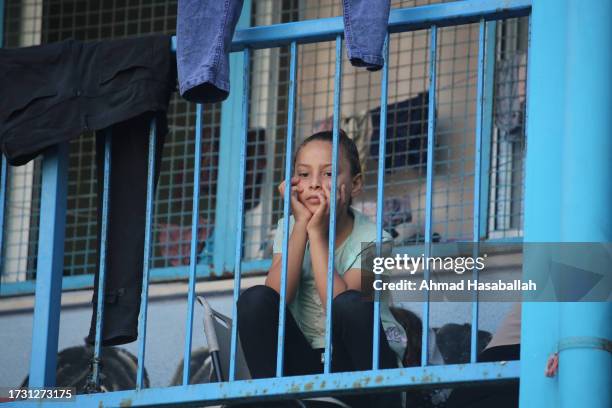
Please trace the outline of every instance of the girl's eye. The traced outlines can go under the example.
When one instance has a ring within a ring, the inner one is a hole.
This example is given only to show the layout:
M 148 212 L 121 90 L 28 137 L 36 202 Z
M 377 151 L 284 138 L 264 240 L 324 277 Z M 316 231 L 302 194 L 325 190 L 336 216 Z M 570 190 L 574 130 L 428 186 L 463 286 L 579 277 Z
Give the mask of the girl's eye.
M 325 176 L 328 177 L 332 177 L 332 172 L 325 172 Z
M 308 173 L 298 173 L 298 176 L 302 178 L 304 178 L 308 177 Z

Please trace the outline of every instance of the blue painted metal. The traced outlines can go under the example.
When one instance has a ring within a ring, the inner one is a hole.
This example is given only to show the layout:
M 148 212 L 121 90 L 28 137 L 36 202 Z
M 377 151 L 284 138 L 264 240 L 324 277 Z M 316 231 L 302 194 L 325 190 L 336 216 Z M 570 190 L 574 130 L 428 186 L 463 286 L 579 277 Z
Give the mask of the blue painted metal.
M 386 140 L 387 117 L 388 81 L 389 59 L 389 45 L 390 37 L 387 33 L 385 40 L 383 51 L 384 59 L 381 82 L 379 141 L 378 162 L 377 187 L 376 218 L 376 256 L 380 257 L 382 253 L 384 196 L 385 176 Z M 380 328 L 380 292 L 375 290 L 374 297 L 373 342 L 372 369 L 379 369 Z
M 426 258 L 430 256 L 431 252 L 432 227 L 433 219 L 433 181 L 436 120 L 436 101 L 437 73 L 436 69 L 437 63 L 437 36 L 438 28 L 434 24 L 430 29 L 429 79 L 428 112 L 427 160 L 426 183 L 425 227 L 424 248 Z M 430 313 L 429 290 L 426 290 L 424 295 L 422 320 L 423 324 L 422 337 L 422 343 L 421 366 L 428 366 L 429 331 Z M 424 270 L 424 279 L 429 281 L 430 277 L 430 271 L 428 266 Z
M 326 294 L 326 327 L 325 344 L 324 373 L 331 373 L 332 346 L 332 312 L 334 284 L 335 245 L 336 235 L 336 210 L 338 159 L 339 129 L 339 120 L 341 113 L 342 59 L 342 38 L 339 34 L 336 39 L 334 93 L 333 128 L 332 155 L 332 172 L 330 206 L 329 234 L 328 249 L 328 264 Z
M 227 383 L 212 383 L 183 386 L 112 392 L 105 394 L 87 394 L 77 395 L 75 401 L 67 402 L 53 402 L 53 407 L 64 408 L 72 408 L 76 406 L 97 407 L 108 407 L 129 406 L 136 407 L 154 405 L 173 405 L 177 406 L 211 404 L 232 401 L 248 401 L 277 398 L 285 398 L 289 395 L 296 398 L 329 395 L 339 390 L 344 393 L 361 393 L 369 391 L 398 389 L 408 386 L 417 387 L 422 386 L 426 387 L 463 384 L 477 380 L 489 383 L 517 378 L 520 366 L 518 361 L 503 362 L 404 368 L 337 373 L 239 381 Z M 10 402 L 2 405 L 7 408 L 33 406 L 31 402 Z
M 5 220 L 6 200 L 7 183 L 8 169 L 8 165 L 7 160 L 2 153 L 0 156 L 0 294 L 2 293 L 3 287 L 2 281 L 1 277 L 4 272 L 4 224 Z
M 238 321 L 237 302 L 240 292 L 242 249 L 243 251 L 244 196 L 246 173 L 247 144 L 249 120 L 249 103 L 250 83 L 249 79 L 250 69 L 250 48 L 245 48 L 243 52 L 243 67 L 244 83 L 242 105 L 242 136 L 240 145 L 238 195 L 237 199 L 239 204 L 237 210 L 237 225 L 235 233 L 236 237 L 235 246 L 233 303 L 231 341 L 229 381 L 235 381 L 236 364 L 238 348 L 238 334 L 237 327 Z
M 567 21 L 566 72 L 565 79 L 566 92 L 564 121 L 565 129 L 563 136 L 561 185 L 561 242 L 612 242 L 612 223 L 609 218 L 612 205 L 612 184 L 609 179 L 612 172 L 612 138 L 609 133 L 612 126 L 612 40 L 612 1 L 597 2 L 597 6 L 584 1 L 568 0 L 566 9 Z M 559 399 L 562 407 L 588 406 L 594 408 L 606 408 L 612 406 L 612 394 L 609 389 L 612 382 L 612 351 L 588 346 L 583 343 L 581 347 L 564 348 L 559 353 Z M 560 305 L 560 346 L 586 338 L 599 338 L 612 341 L 612 302 L 590 303 L 583 302 L 577 303 L 567 302 Z
M 297 85 L 296 81 L 297 65 L 297 43 L 292 41 L 290 51 L 289 95 L 288 104 L 288 110 L 285 170 L 285 185 L 283 215 L 284 219 L 283 230 L 282 259 L 281 270 L 280 293 L 279 322 L 277 346 L 277 359 L 276 376 L 280 378 L 283 374 L 284 354 L 285 315 L 286 293 L 288 258 L 289 228 L 291 201 L 291 189 L 292 167 L 293 147 L 295 127 L 295 115 L 296 93 Z
M 2 280 L 1 278 L 4 271 L 4 239 L 4 224 L 5 214 L 6 192 L 7 184 L 8 166 L 7 161 L 4 155 L 0 155 L 0 294 L 2 290 Z M 0 47 L 4 47 L 4 0 L 0 0 Z
M 4 47 L 4 17 L 5 7 L 4 0 L 0 0 L 0 47 Z
M 473 233 L 474 251 L 473 258 L 475 259 L 479 256 L 480 226 L 481 203 L 482 153 L 482 132 L 484 101 L 484 94 L 485 66 L 486 62 L 485 55 L 486 27 L 485 20 L 481 20 L 479 26 L 479 36 L 477 82 L 476 113 L 474 153 L 473 220 Z M 479 304 L 478 301 L 478 291 L 475 291 L 473 296 L 472 307 L 470 362 L 474 363 L 477 361 L 478 343 Z M 474 281 L 479 279 L 479 270 L 475 267 L 472 272 Z
M 110 199 L 110 181 L 111 171 L 112 133 L 110 128 L 101 131 L 105 140 L 104 149 L 103 189 L 102 204 L 102 213 L 100 229 L 99 256 L 99 267 L 96 318 L 96 328 L 92 369 L 92 381 L 96 387 L 99 386 L 100 361 L 101 354 L 103 322 L 105 296 L 105 284 L 106 258 L 108 234 L 108 223 Z
M 138 360 L 136 383 L 136 388 L 140 390 L 143 386 L 145 359 L 146 329 L 147 325 L 148 290 L 150 269 L 151 245 L 152 229 L 154 190 L 155 160 L 155 154 L 157 138 L 156 119 L 151 118 L 148 152 L 148 165 L 147 190 L 144 239 L 143 273 L 140 310 L 139 315 L 139 327 L 138 331 L 139 335 Z
M 41 208 L 37 265 L 36 294 L 33 322 L 32 346 L 30 362 L 29 387 L 49 387 L 55 385 L 56 359 L 58 348 L 59 321 L 62 284 L 63 260 L 65 229 L 68 165 L 68 144 L 62 144 L 50 149 L 43 159 L 41 201 Z
M 192 344 L 192 337 L 194 314 L 195 289 L 196 279 L 197 245 L 198 220 L 199 216 L 200 180 L 201 170 L 202 108 L 202 104 L 196 104 L 196 114 L 194 156 L 194 176 L 192 200 L 192 219 L 191 232 L 190 255 L 187 308 L 186 334 L 185 341 L 183 363 L 183 385 L 189 384 L 190 370 L 190 363 Z
M 485 52 L 484 86 L 483 93 L 482 129 L 481 158 L 481 170 L 480 229 L 480 239 L 486 239 L 488 231 L 489 203 L 491 147 L 493 132 L 493 117 L 495 66 L 496 60 L 496 43 L 497 21 L 490 21 L 486 23 Z
M 533 4 L 530 25 L 530 43 L 528 61 L 526 134 L 529 141 L 525 159 L 524 242 L 560 242 L 561 198 L 562 184 L 561 180 L 562 162 L 561 138 L 565 131 L 563 120 L 565 109 L 565 88 L 561 85 L 565 82 L 567 29 L 567 0 L 539 0 Z M 527 302 L 522 304 L 521 333 L 521 368 L 520 405 L 549 408 L 561 406 L 558 396 L 558 381 L 541 375 L 550 354 L 556 351 L 559 337 L 559 304 L 551 302 Z M 526 257 L 523 264 L 523 279 L 533 279 L 541 289 L 546 285 L 548 274 Z
M 612 381 L 612 352 L 609 344 L 612 340 L 612 302 L 567 302 L 560 305 L 559 369 L 558 375 L 560 407 L 573 407 L 580 406 L 598 408 L 606 408 L 612 406 L 612 396 L 610 392 L 610 385 Z M 579 339 L 593 339 L 589 342 Z M 608 349 L 602 346 L 607 342 Z M 606 242 L 611 242 L 609 235 Z
M 213 257 L 214 273 L 219 276 L 226 272 L 234 271 L 234 262 L 236 218 L 238 203 L 238 166 L 236 166 L 236 158 L 239 154 L 240 143 L 243 136 L 241 122 L 235 119 L 236 113 L 241 111 L 243 97 L 244 81 L 248 78 L 243 75 L 243 56 L 233 53 L 230 57 L 230 81 L 232 89 L 227 99 L 223 102 L 221 112 L 221 136 L 219 142 L 219 154 L 215 212 L 215 227 L 213 235 L 214 249 Z M 242 29 L 249 26 L 251 13 L 251 0 L 245 0 L 240 18 L 237 24 L 237 29 Z
M 389 33 L 411 31 L 427 28 L 434 24 L 438 26 L 458 25 L 477 22 L 482 19 L 491 20 L 529 15 L 532 0 L 465 0 L 431 5 L 390 10 L 389 25 Z M 232 51 L 239 51 L 248 46 L 252 48 L 269 48 L 282 45 L 289 45 L 293 40 L 301 44 L 334 40 L 336 36 L 345 34 L 342 17 L 327 18 L 237 30 L 234 36 L 232 46 Z

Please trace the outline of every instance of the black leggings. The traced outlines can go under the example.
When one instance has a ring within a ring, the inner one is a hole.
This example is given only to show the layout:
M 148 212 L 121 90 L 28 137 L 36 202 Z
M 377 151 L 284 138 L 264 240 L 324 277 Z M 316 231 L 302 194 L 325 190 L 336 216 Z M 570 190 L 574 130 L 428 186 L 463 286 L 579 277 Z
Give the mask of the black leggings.
M 244 291 L 238 299 L 238 329 L 242 347 L 252 378 L 265 378 L 274 377 L 276 373 L 276 363 L 279 307 L 280 297 L 276 291 L 266 286 L 258 285 Z M 361 292 L 350 290 L 339 295 L 333 300 L 332 315 L 333 332 L 332 341 L 332 372 L 338 372 L 368 370 L 372 368 L 372 345 L 373 303 L 362 300 Z M 322 349 L 313 349 L 299 328 L 293 316 L 287 307 L 286 314 L 284 360 L 284 376 L 323 373 L 323 366 L 321 359 Z M 339 398 L 353 407 L 401 407 L 401 393 L 362 396 L 348 396 Z M 381 324 L 380 329 L 380 368 L 397 368 L 397 357 L 389 346 Z

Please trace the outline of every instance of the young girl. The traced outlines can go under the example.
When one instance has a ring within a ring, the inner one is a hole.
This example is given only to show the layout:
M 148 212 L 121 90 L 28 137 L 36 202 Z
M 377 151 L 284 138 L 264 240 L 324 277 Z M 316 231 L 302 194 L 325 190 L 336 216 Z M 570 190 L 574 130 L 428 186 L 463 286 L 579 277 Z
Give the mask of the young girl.
M 291 210 L 286 295 L 288 309 L 286 314 L 284 376 L 321 373 L 323 369 L 323 355 L 325 344 L 325 320 L 327 292 L 329 219 L 332 169 L 332 132 L 326 131 L 309 136 L 299 147 L 294 160 L 294 176 L 291 180 Z M 367 370 L 372 368 L 373 303 L 364 300 L 361 291 L 361 261 L 362 243 L 376 242 L 376 225 L 360 212 L 350 207 L 351 200 L 362 191 L 363 179 L 357 148 L 344 132 L 340 131 L 337 183 L 336 232 L 332 315 L 332 372 Z M 274 241 L 274 257 L 264 285 L 254 286 L 243 292 L 238 301 L 238 327 L 241 343 L 252 378 L 275 377 L 276 363 L 282 243 L 284 220 L 280 219 Z M 380 368 L 396 368 L 403 355 L 406 339 L 404 329 L 393 317 L 386 302 L 381 302 Z M 386 394 L 344 398 L 353 407 L 400 407 L 400 394 Z M 285 186 L 281 183 L 279 190 L 283 195 Z M 385 233 L 384 239 L 389 240 L 390 236 Z

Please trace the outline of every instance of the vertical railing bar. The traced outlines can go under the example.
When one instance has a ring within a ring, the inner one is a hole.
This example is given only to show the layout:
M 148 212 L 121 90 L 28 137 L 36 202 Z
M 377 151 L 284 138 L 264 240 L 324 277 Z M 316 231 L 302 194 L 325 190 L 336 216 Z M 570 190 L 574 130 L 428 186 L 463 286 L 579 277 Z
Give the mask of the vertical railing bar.
M 98 286 L 96 316 L 96 329 L 92 370 L 92 381 L 97 388 L 99 385 L 99 376 L 102 339 L 105 292 L 106 257 L 107 247 L 109 207 L 111 198 L 110 193 L 111 160 L 112 138 L 112 131 L 109 129 L 103 131 L 104 139 L 104 158 L 103 181 L 102 211 L 99 250 L 99 267 Z
M 146 334 L 147 322 L 148 294 L 150 263 L 153 210 L 154 190 L 156 147 L 157 130 L 155 117 L 152 117 L 150 126 L 148 158 L 147 190 L 145 220 L 143 268 L 141 299 L 139 318 L 139 340 L 138 361 L 136 381 L 136 389 L 140 389 L 143 387 L 145 359 Z
M 197 262 L 197 234 L 199 215 L 200 182 L 201 168 L 201 138 L 202 116 L 202 105 L 197 103 L 196 108 L 195 139 L 194 154 L 194 171 L 192 203 L 192 216 L 189 273 L 188 296 L 187 304 L 188 310 L 183 362 L 183 385 L 189 385 L 190 369 L 190 363 L 193 335 L 192 337 L 194 314 L 194 307 L 195 293 Z
M 425 221 L 424 254 L 426 260 L 431 256 L 431 242 L 433 215 L 432 207 L 433 205 L 433 179 L 436 118 L 435 114 L 436 110 L 436 84 L 437 76 L 436 72 L 437 52 L 437 25 L 432 25 L 430 31 L 429 91 L 428 102 L 428 121 L 427 154 L 426 191 Z M 421 365 L 426 366 L 428 362 L 430 311 L 430 295 L 429 290 L 425 290 L 423 309 L 422 346 Z M 429 282 L 430 276 L 430 271 L 428 263 L 424 268 L 424 279 Z
M 384 61 L 381 82 L 379 143 L 378 160 L 377 191 L 376 218 L 376 257 L 382 256 L 384 191 L 385 175 L 386 140 L 387 118 L 388 81 L 389 59 L 389 47 L 390 35 L 387 33 L 384 44 Z M 379 369 L 380 328 L 380 291 L 374 291 L 373 331 L 372 370 Z
M 288 111 L 288 118 L 285 161 L 285 186 L 283 215 L 284 219 L 283 232 L 282 261 L 281 268 L 280 295 L 279 320 L 277 348 L 277 361 L 276 376 L 280 378 L 283 374 L 284 352 L 285 314 L 287 269 L 288 259 L 289 226 L 291 190 L 292 164 L 295 112 L 296 84 L 297 56 L 297 44 L 295 41 L 291 43 L 290 54 L 289 98 Z
M 5 9 L 5 4 L 4 0 L 0 0 L 0 47 L 4 47 L 4 16 L 5 12 L 4 7 Z
M 476 120 L 474 176 L 473 223 L 473 241 L 474 243 L 473 254 L 474 259 L 479 256 L 480 225 L 480 217 L 481 203 L 480 199 L 481 193 L 482 128 L 483 114 L 483 101 L 485 65 L 485 54 L 486 22 L 482 18 L 479 25 L 478 68 L 476 110 Z M 479 314 L 478 291 L 474 291 L 472 306 L 472 315 L 471 338 L 470 360 L 471 364 L 477 362 L 477 339 Z M 472 272 L 474 281 L 479 280 L 479 271 L 475 267 Z
M 324 373 L 330 373 L 331 368 L 332 350 L 332 311 L 334 280 L 335 246 L 336 232 L 336 201 L 338 153 L 340 109 L 341 97 L 342 52 L 342 38 L 339 34 L 336 38 L 336 60 L 334 84 L 334 101 L 333 124 L 332 159 L 332 179 L 331 184 L 330 209 L 328 253 L 328 264 L 326 292 L 326 331 L 325 344 Z
M 479 217 L 480 221 L 480 237 L 485 236 L 488 230 L 488 225 L 490 221 L 489 216 L 490 210 L 494 210 L 494 202 L 490 203 L 490 198 L 488 193 L 493 175 L 488 171 L 491 167 L 491 156 L 493 125 L 493 108 L 496 55 L 496 43 L 497 21 L 493 20 L 486 23 L 485 46 L 485 65 L 483 97 L 482 138 L 482 160 L 481 165 L 483 170 L 481 184 L 481 212 Z
M 2 277 L 4 274 L 4 248 L 3 244 L 4 232 L 5 208 L 7 179 L 8 171 L 7 158 L 2 154 L 0 154 L 0 228 L 0 296 L 2 292 Z M 0 0 L 0 48 L 4 46 L 4 0 Z
M 32 328 L 31 355 L 36 357 L 30 359 L 29 382 L 29 388 L 54 386 L 56 377 L 59 326 L 61 310 L 62 278 L 64 258 L 65 229 L 68 174 L 68 143 L 61 143 L 48 149 L 45 153 L 42 162 L 42 178 L 40 196 L 40 215 L 38 237 L 38 246 L 36 267 L 37 273 L 35 285 L 35 299 Z
M 244 85 L 242 98 L 242 136 L 240 146 L 239 168 L 238 201 L 236 236 L 234 285 L 233 296 L 232 326 L 231 335 L 229 381 L 234 381 L 236 372 L 236 364 L 238 337 L 237 327 L 238 321 L 237 302 L 240 292 L 242 260 L 243 233 L 244 217 L 244 198 L 246 165 L 249 109 L 250 73 L 250 48 L 244 48 L 243 55 L 244 60 L 243 65 Z
M 2 277 L 4 274 L 4 230 L 6 195 L 6 191 L 8 171 L 7 159 L 2 153 L 0 157 L 1 162 L 0 166 L 0 293 L 1 295 L 2 283 Z

